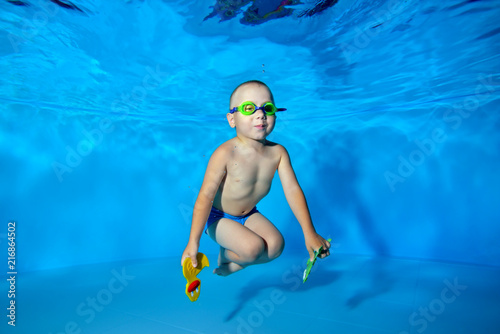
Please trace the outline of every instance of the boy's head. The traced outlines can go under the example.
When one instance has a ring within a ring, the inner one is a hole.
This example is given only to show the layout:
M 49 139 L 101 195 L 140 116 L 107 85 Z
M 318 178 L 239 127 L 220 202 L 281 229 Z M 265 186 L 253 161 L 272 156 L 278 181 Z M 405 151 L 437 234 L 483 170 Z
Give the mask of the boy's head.
M 255 112 L 248 115 L 241 112 L 241 107 L 246 102 L 250 104 L 250 108 L 255 107 L 260 107 L 270 102 L 274 105 L 274 99 L 272 93 L 267 85 L 261 81 L 251 80 L 241 84 L 232 92 L 230 99 L 230 108 L 233 112 L 227 113 L 227 118 L 230 126 L 236 129 L 238 135 L 257 140 L 264 140 L 271 133 L 274 128 L 276 119 L 276 115 L 270 115 L 261 109 L 255 110 Z
M 232 93 L 230 97 L 230 109 L 231 109 L 236 106 L 237 107 L 235 100 L 238 98 L 242 90 L 243 90 L 248 86 L 260 86 L 266 89 L 267 89 L 268 92 L 270 96 L 272 102 L 274 103 L 274 99 L 272 93 L 270 89 L 264 82 L 256 80 L 251 80 L 243 83 L 236 87 Z

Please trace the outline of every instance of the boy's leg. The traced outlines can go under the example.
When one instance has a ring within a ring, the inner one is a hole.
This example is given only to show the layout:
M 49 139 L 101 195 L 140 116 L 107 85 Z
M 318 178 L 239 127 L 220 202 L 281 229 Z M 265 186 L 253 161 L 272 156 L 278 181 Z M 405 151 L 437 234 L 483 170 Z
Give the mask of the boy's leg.
M 248 228 L 235 221 L 222 217 L 219 221 L 215 222 L 209 227 L 208 232 L 209 236 L 221 246 L 221 251 L 219 259 L 219 267 L 213 273 L 225 276 L 242 269 L 247 266 L 255 263 L 262 255 L 265 251 L 266 246 L 264 240 L 257 234 Z M 255 215 L 254 213 L 247 221 Z
M 260 257 L 257 259 L 256 263 L 265 263 L 271 261 L 276 258 L 280 256 L 284 248 L 284 239 L 282 235 L 276 227 L 264 216 L 259 212 L 250 216 L 246 221 L 244 226 L 258 235 L 264 240 L 266 246 Z

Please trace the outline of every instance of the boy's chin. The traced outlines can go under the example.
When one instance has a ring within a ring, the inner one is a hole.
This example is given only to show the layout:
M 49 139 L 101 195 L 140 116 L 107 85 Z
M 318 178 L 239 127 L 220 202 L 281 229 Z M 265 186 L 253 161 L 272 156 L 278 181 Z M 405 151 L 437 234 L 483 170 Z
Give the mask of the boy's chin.
M 245 134 L 237 133 L 238 135 L 249 139 L 258 141 L 261 140 L 265 140 L 269 135 L 270 134 L 254 135 L 249 135 Z

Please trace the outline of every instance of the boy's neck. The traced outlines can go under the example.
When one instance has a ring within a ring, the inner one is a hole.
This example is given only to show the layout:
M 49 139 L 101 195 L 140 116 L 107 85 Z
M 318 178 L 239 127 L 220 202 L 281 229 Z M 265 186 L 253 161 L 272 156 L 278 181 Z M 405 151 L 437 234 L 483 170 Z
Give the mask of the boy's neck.
M 246 146 L 255 150 L 256 151 L 261 151 L 265 147 L 267 143 L 267 139 L 257 140 L 251 139 L 243 136 L 237 135 L 236 137 L 239 142 Z

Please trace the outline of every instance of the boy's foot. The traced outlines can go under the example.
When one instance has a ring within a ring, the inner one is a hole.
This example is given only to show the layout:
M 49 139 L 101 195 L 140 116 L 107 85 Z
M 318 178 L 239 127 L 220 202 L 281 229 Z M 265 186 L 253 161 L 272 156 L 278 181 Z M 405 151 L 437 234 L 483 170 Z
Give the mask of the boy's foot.
M 236 263 L 232 262 L 228 259 L 226 258 L 224 254 L 225 252 L 225 248 L 221 247 L 220 246 L 220 251 L 218 259 L 218 263 L 219 267 L 215 269 L 214 269 L 213 273 L 218 275 L 221 276 L 227 276 L 233 273 L 242 269 L 243 269 L 243 267 Z
M 214 269 L 214 274 L 216 274 L 220 276 L 227 276 L 233 273 L 242 269 L 244 268 L 234 262 L 230 262 L 230 263 L 223 264 L 218 267 L 219 268 Z

